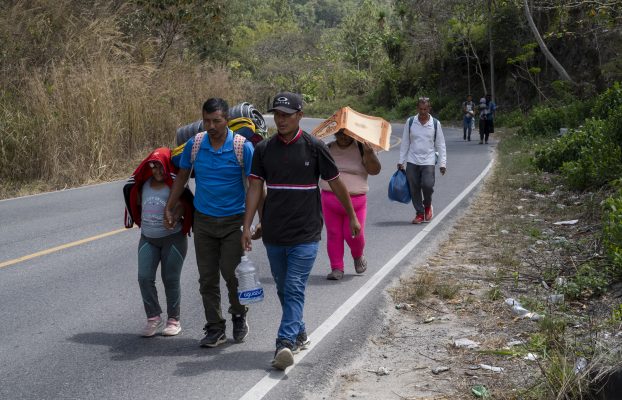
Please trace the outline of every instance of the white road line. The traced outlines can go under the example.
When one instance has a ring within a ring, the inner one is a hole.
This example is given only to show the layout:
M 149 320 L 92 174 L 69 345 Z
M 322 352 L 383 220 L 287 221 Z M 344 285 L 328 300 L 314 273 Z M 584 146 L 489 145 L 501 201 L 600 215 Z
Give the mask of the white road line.
M 488 174 L 493 164 L 492 160 L 477 178 L 467 187 L 441 212 L 422 230 L 393 257 L 358 290 L 347 300 L 308 337 L 311 343 L 308 349 L 297 354 L 294 358 L 294 365 L 284 372 L 273 371 L 267 374 L 245 394 L 239 400 L 260 400 L 290 372 L 294 369 L 296 365 L 340 323 L 395 267 L 429 234 L 481 181 Z

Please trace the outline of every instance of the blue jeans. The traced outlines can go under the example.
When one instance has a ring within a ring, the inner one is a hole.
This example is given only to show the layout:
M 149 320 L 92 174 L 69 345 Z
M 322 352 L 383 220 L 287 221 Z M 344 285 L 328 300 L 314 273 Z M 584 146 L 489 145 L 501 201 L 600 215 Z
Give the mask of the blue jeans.
M 463 140 L 470 140 L 470 138 L 472 130 L 472 117 L 463 116 Z
M 303 319 L 303 313 L 306 284 L 317 255 L 319 242 L 312 242 L 295 245 L 284 246 L 265 244 L 272 274 L 276 284 L 277 292 L 282 308 L 282 316 L 277 337 L 279 339 L 287 339 L 294 343 L 298 334 L 305 331 L 305 325 Z

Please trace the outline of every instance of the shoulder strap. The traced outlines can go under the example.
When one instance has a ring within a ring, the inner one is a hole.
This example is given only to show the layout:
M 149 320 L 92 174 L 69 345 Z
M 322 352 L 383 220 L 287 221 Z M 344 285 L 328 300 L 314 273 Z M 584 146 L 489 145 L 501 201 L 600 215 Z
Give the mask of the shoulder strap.
M 357 142 L 357 146 L 362 159 L 364 156 L 364 148 L 362 143 L 358 141 L 355 142 Z
M 235 154 L 239 164 L 242 169 L 243 171 L 244 169 L 244 165 L 243 148 L 246 141 L 245 137 L 239 134 L 234 133 L 233 145 Z
M 190 160 L 190 161 L 192 165 L 196 159 L 198 152 L 206 134 L 205 130 L 204 132 L 197 133 L 194 138 L 193 147 L 192 145 Z

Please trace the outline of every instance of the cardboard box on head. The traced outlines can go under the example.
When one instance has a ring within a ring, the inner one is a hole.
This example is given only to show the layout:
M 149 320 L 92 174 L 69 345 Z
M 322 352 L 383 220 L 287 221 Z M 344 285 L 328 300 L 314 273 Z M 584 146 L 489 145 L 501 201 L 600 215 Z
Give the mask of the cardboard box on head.
M 343 128 L 345 134 L 352 137 L 356 140 L 364 143 L 367 142 L 376 150 L 389 150 L 390 146 L 391 126 L 387 121 L 379 117 L 369 116 L 358 112 L 348 107 L 343 107 L 313 130 L 312 134 L 319 138 L 323 138 L 327 136 L 333 135 Z

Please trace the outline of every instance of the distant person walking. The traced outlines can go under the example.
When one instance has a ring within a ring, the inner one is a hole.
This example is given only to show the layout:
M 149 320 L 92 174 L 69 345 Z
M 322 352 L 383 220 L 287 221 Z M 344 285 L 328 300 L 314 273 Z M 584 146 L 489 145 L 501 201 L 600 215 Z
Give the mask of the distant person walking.
M 303 116 L 301 95 L 284 91 L 275 96 L 270 111 L 274 113 L 274 120 L 277 127 L 277 134 L 257 144 L 251 172 L 242 237 L 242 244 L 247 251 L 252 250 L 250 226 L 262 196 L 264 181 L 267 187 L 267 195 L 263 208 L 262 221 L 263 239 L 282 310 L 281 320 L 277 335 L 275 352 L 272 364 L 275 369 L 283 370 L 294 363 L 293 354 L 309 346 L 303 315 L 306 284 L 316 257 L 323 223 L 318 182 L 319 177 L 327 181 L 332 191 L 339 200 L 348 216 L 351 236 L 356 237 L 361 228 L 346 188 L 340 178 L 339 171 L 325 143 L 301 130 L 299 124 Z
M 333 192 L 328 181 L 320 180 L 322 209 L 326 225 L 327 239 L 327 250 L 330 262 L 331 271 L 326 278 L 330 280 L 341 280 L 344 274 L 344 241 L 348 244 L 353 260 L 355 270 L 359 275 L 367 270 L 367 261 L 364 256 L 365 238 L 364 234 L 367 209 L 368 175 L 377 175 L 381 169 L 381 165 L 372 147 L 357 141 L 339 130 L 335 135 L 335 141 L 327 145 L 339 170 L 339 175 L 348 191 L 361 228 L 359 235 L 352 237 L 348 214 L 338 198 Z
M 472 100 L 472 95 L 468 94 L 466 100 L 462 103 L 463 119 L 463 140 L 470 141 L 471 133 L 472 133 L 473 119 L 474 118 L 476 105 Z
M 142 229 L 138 249 L 138 280 L 144 307 L 148 319 L 141 333 L 142 337 L 153 337 L 163 324 L 161 316 L 162 310 L 159 303 L 155 282 L 158 265 L 161 265 L 161 277 L 165 289 L 168 319 L 162 332 L 163 336 L 175 336 L 181 332 L 180 315 L 180 305 L 181 297 L 180 278 L 183 264 L 187 251 L 187 236 L 191 228 L 193 207 L 188 197 L 181 197 L 180 201 L 173 203 L 172 216 L 173 223 L 165 227 L 165 207 L 173 182 L 174 176 L 170 148 L 158 148 L 148 155 L 130 177 L 129 191 L 124 190 L 129 213 L 134 222 Z
M 210 98 L 202 106 L 203 125 L 207 132 L 204 136 L 200 133 L 187 142 L 180 159 L 180 169 L 166 206 L 167 219 L 171 224 L 174 220 L 174 208 L 189 178 L 192 169 L 194 169 L 196 186 L 194 204 L 194 240 L 199 277 L 200 288 L 206 320 L 205 335 L 200 341 L 200 347 L 216 347 L 226 341 L 225 327 L 226 323 L 221 311 L 220 276 L 224 278 L 227 287 L 229 304 L 228 312 L 232 315 L 233 337 L 235 342 L 245 341 L 249 331 L 246 315 L 248 308 L 240 303 L 237 294 L 238 282 L 234 272 L 243 254 L 241 243 L 241 227 L 245 209 L 245 177 L 249 175 L 253 154 L 253 146 L 250 141 L 242 141 L 242 166 L 238 159 L 234 145 L 234 133 L 227 127 L 228 105 L 222 98 Z M 192 160 L 192 150 L 197 144 L 197 138 L 202 138 L 196 153 L 196 159 Z
M 488 135 L 494 133 L 494 122 L 496 111 L 496 105 L 492 98 L 490 94 L 485 95 L 486 102 L 486 106 L 488 111 L 486 120 L 487 122 L 487 131 Z M 488 138 L 486 138 L 485 143 L 488 144 Z
M 447 158 L 445 140 L 440 122 L 430 115 L 430 102 L 428 98 L 419 98 L 417 105 L 418 114 L 408 119 L 404 128 L 397 168 L 405 171 L 409 184 L 412 198 L 412 202 L 416 212 L 416 216 L 412 221 L 413 225 L 428 222 L 433 218 L 432 195 L 434 191 L 435 177 L 436 152 L 439 152 L 441 176 L 446 173 L 446 164 Z
M 488 142 L 489 135 L 489 131 L 488 116 L 489 111 L 486 102 L 486 100 L 483 96 L 480 100 L 478 108 L 479 116 L 479 131 L 480 139 L 479 144 L 483 144 L 484 142 Z

